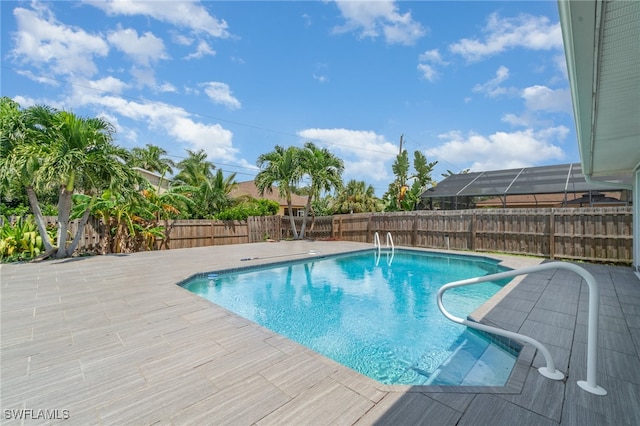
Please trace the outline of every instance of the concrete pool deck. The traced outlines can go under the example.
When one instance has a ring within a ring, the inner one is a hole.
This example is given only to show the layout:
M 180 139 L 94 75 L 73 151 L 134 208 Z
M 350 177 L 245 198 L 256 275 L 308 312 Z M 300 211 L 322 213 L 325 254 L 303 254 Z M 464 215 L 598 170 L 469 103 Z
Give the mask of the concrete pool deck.
M 586 379 L 587 287 L 578 275 L 562 270 L 528 275 L 484 315 L 487 322 L 530 335 L 549 347 L 558 368 L 568 377 L 563 381 L 547 380 L 536 371 L 545 361 L 528 346 L 519 361 L 522 373 L 505 388 L 433 388 L 382 385 L 209 302 L 175 284 L 196 273 L 305 257 L 310 250 L 330 254 L 370 248 L 371 244 L 317 241 L 285 241 L 69 259 L 37 263 L 0 266 L 0 424 L 127 425 L 159 424 L 308 425 L 358 424 L 519 425 L 636 425 L 640 423 L 640 281 L 629 267 L 580 264 L 597 278 L 600 289 L 600 315 L 597 383 L 609 392 L 606 396 L 594 396 L 577 387 L 576 381 Z M 539 263 L 541 259 L 491 255 L 504 260 L 506 266 L 517 268 Z

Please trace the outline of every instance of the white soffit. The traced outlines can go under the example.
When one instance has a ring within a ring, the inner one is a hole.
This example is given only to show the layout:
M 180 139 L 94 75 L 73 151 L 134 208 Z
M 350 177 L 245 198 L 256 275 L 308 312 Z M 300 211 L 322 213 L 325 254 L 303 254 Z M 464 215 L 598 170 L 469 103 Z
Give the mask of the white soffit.
M 595 177 L 619 174 L 630 174 L 640 166 L 640 0 L 605 1 L 593 0 L 570 1 L 559 0 L 559 8 L 571 87 L 581 160 L 584 173 Z

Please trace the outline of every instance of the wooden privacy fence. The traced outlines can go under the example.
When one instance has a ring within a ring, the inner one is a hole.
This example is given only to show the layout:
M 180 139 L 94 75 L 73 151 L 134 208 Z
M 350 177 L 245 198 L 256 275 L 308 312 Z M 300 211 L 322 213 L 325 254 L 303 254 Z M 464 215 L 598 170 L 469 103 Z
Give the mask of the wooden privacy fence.
M 169 235 L 169 246 L 171 249 L 200 247 L 218 245 L 223 245 L 247 243 L 249 236 L 248 225 L 246 221 L 228 221 L 208 220 L 205 219 L 201 220 L 178 220 L 173 223 L 171 231 Z
M 374 233 L 379 231 L 382 239 L 388 231 L 392 234 L 395 245 L 486 252 L 499 252 L 547 257 L 551 259 L 561 259 L 627 263 L 632 263 L 632 207 L 608 207 L 601 208 L 523 209 L 505 209 L 438 211 L 424 211 L 389 213 L 343 215 L 333 216 L 332 236 L 336 239 L 364 242 L 372 242 Z
M 389 231 L 396 246 L 403 246 L 530 255 L 559 259 L 620 263 L 632 263 L 632 207 L 595 207 L 589 208 L 534 209 L 499 209 L 397 212 L 393 213 L 367 213 L 317 217 L 314 222 L 309 217 L 305 234 L 307 238 L 343 240 L 372 243 L 374 232 L 379 232 L 382 240 Z M 170 249 L 248 243 L 292 238 L 289 217 L 271 216 L 267 217 L 252 217 L 245 221 L 189 220 L 176 221 L 170 233 Z M 80 251 L 98 251 L 104 249 L 104 237 L 109 230 L 96 219 L 89 219 L 79 246 Z M 299 232 L 303 219 L 296 216 L 294 220 Z M 46 217 L 48 223 L 55 224 L 56 217 Z M 75 233 L 77 222 L 72 222 L 70 232 Z

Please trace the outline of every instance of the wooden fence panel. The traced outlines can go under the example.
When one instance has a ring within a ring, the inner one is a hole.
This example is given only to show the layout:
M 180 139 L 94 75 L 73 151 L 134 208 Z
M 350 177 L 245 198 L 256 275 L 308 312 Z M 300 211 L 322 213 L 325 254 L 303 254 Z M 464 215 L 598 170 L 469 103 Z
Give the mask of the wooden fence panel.
M 270 239 L 277 240 L 281 238 L 281 232 L 282 221 L 280 216 L 263 216 L 259 217 L 248 217 L 247 222 L 249 237 L 249 242 L 261 242 Z
M 551 209 L 498 209 L 494 210 L 475 210 L 475 222 L 473 226 L 475 236 L 474 247 L 475 251 L 496 251 L 514 254 L 544 255 L 549 253 L 549 239 L 550 235 L 549 220 Z
M 593 208 L 571 209 L 555 209 L 554 214 L 555 239 L 554 243 L 555 253 L 554 257 L 575 260 L 618 262 L 631 262 L 633 238 L 632 229 L 632 212 L 630 207 L 595 207 Z
M 429 248 L 449 248 L 455 250 L 470 250 L 541 256 L 553 259 L 565 259 L 627 263 L 632 262 L 632 207 L 600 207 L 595 208 L 535 209 L 508 209 L 404 212 L 343 215 L 334 216 L 332 220 L 332 236 L 337 239 L 362 242 L 372 242 L 374 233 L 379 232 L 383 245 L 386 232 L 391 232 L 396 246 L 413 246 Z
M 173 226 L 170 235 L 169 245 L 170 249 L 191 248 L 214 245 L 214 238 L 213 221 L 209 220 L 177 220 Z
M 317 216 L 316 218 L 308 217 L 305 230 L 305 238 L 316 239 L 327 239 L 333 237 L 333 220 L 334 216 Z M 281 233 L 279 234 L 281 239 L 289 239 L 293 238 L 289 216 L 275 216 L 280 222 Z M 303 219 L 302 217 L 294 217 L 294 222 L 298 233 L 300 233 Z
M 106 228 L 99 218 L 90 217 L 86 223 L 80 238 L 77 250 L 81 252 L 88 252 L 103 253 L 104 249 Z M 80 219 L 77 219 L 70 222 L 68 230 L 68 240 L 71 240 L 75 237 Z M 45 223 L 47 227 L 57 227 L 57 216 L 44 216 Z M 54 240 L 52 244 L 56 245 L 58 243 Z
M 348 214 L 316 218 L 312 229 L 310 219 L 305 237 L 310 238 L 331 238 L 372 244 L 375 232 L 379 233 L 383 245 L 387 231 L 391 233 L 396 246 L 411 246 L 441 249 L 487 251 L 540 256 L 557 259 L 631 263 L 633 238 L 631 207 L 598 207 L 592 208 L 462 210 Z M 264 241 L 265 237 L 276 239 L 292 238 L 289 217 L 273 216 L 251 218 L 245 221 L 178 220 L 171 231 L 170 248 L 185 248 Z M 81 238 L 80 250 L 101 252 L 104 236 L 108 230 L 96 219 L 90 219 Z M 70 228 L 70 236 L 75 233 L 78 221 L 73 221 Z M 56 217 L 46 217 L 47 223 L 56 224 Z M 295 217 L 296 227 L 300 230 L 302 218 Z
M 214 230 L 213 245 L 224 245 L 248 243 L 249 241 L 248 221 L 219 221 L 217 220 L 212 222 Z

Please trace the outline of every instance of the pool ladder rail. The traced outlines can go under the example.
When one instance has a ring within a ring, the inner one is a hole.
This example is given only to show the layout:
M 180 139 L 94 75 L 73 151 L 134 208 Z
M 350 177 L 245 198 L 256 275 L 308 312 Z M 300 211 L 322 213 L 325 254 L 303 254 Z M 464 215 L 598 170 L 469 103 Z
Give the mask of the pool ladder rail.
M 578 386 L 584 390 L 593 394 L 601 396 L 607 395 L 607 391 L 596 384 L 597 368 L 597 344 L 599 301 L 599 289 L 594 277 L 589 272 L 575 264 L 563 262 L 551 262 L 529 267 L 468 279 L 452 282 L 444 285 L 438 290 L 437 299 L 437 304 L 443 315 L 453 322 L 483 331 L 530 344 L 540 351 L 546 362 L 546 366 L 538 369 L 541 375 L 554 380 L 564 380 L 564 374 L 556 369 L 553 359 L 549 351 L 543 344 L 528 336 L 467 320 L 454 316 L 444 308 L 442 300 L 444 292 L 452 288 L 470 285 L 507 278 L 553 269 L 565 269 L 577 273 L 586 281 L 589 291 L 587 358 L 587 381 L 577 381 Z
M 390 232 L 386 232 L 386 243 L 387 265 L 390 266 L 393 260 L 395 252 L 395 248 L 394 244 L 393 239 Z M 374 238 L 374 248 L 376 249 L 375 258 L 375 265 L 378 266 L 381 255 L 381 245 L 379 233 L 375 231 Z

